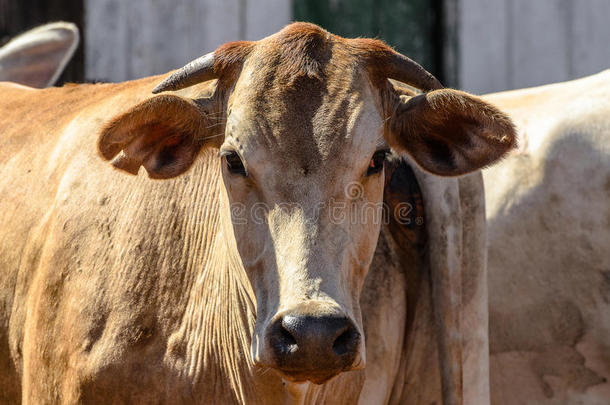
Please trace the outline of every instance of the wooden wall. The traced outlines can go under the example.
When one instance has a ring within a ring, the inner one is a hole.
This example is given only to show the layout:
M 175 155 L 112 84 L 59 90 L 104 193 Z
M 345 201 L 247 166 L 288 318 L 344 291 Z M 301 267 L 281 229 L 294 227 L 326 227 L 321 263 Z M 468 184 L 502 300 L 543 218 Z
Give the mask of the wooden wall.
M 434 72 L 447 84 L 477 93 L 483 93 L 563 81 L 599 72 L 610 67 L 610 0 L 263 0 L 0 0 L 0 44 L 15 35 L 38 24 L 61 19 L 75 22 L 81 30 L 81 45 L 62 78 L 71 81 L 94 80 L 120 81 L 163 73 L 180 66 L 228 41 L 244 39 L 254 40 L 275 32 L 294 18 L 314 21 L 339 34 L 378 36 L 415 59 Z
M 174 0 L 170 1 L 154 0 L 85 0 L 86 48 L 85 69 L 87 80 L 122 81 L 162 73 L 180 67 L 195 58 L 213 50 L 225 42 L 239 40 L 255 40 L 275 32 L 291 20 L 291 0 Z
M 477 93 L 483 93 L 538 85 L 572 79 L 596 73 L 610 67 L 610 0 L 460 0 L 458 24 L 459 87 Z

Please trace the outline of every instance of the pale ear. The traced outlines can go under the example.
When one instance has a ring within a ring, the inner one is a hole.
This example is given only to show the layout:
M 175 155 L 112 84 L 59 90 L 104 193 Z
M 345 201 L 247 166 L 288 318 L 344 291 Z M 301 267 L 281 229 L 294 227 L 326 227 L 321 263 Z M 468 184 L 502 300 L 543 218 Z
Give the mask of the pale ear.
M 463 92 L 449 89 L 443 89 L 411 97 L 403 95 L 396 98 L 394 109 L 386 128 L 386 137 L 391 146 L 398 151 L 408 153 L 425 170 L 441 176 L 457 176 L 483 168 L 499 160 L 516 145 L 516 135 L 514 125 L 509 118 L 495 107 L 476 97 Z
M 79 31 L 75 24 L 63 22 L 57 22 L 37 27 L 18 36 L 0 48 L 0 81 L 11 81 L 39 88 L 51 86 L 55 83 L 71 58 L 79 43 Z
M 112 160 L 112 165 L 134 175 L 138 173 L 140 166 L 144 166 L 150 177 L 158 179 L 171 178 L 184 173 L 192 164 L 203 145 L 216 142 L 218 137 L 208 133 L 213 126 L 194 101 L 174 95 L 160 95 L 142 102 L 123 114 L 116 117 L 102 128 L 98 141 L 98 149 L 102 157 L 107 160 Z

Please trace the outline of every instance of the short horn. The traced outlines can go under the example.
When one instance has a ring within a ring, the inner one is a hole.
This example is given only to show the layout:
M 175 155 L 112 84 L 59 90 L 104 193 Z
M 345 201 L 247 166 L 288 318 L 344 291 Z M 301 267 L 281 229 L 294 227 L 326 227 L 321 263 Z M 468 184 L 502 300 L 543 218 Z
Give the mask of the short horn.
M 435 77 L 416 62 L 405 56 L 392 50 L 388 50 L 380 55 L 376 55 L 374 62 L 379 73 L 386 77 L 415 87 L 425 92 L 443 88 L 443 86 Z
M 218 78 L 219 74 L 215 71 L 215 61 L 214 52 L 211 52 L 192 61 L 169 76 L 155 87 L 152 92 L 154 94 L 166 91 L 170 91 L 182 89 L 196 84 L 202 82 Z
M 207 54 L 194 60 L 183 67 L 176 71 L 153 89 L 154 94 L 165 91 L 179 90 L 203 82 L 214 79 L 219 79 L 243 64 L 245 57 L 249 54 L 253 47 L 254 43 L 249 41 L 236 41 L 224 44 L 213 52 Z

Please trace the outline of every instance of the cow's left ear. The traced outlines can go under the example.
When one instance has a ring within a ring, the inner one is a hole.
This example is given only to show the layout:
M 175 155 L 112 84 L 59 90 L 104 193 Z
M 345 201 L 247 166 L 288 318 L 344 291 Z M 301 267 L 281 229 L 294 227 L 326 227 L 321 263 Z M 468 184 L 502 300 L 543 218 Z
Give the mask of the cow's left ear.
M 514 125 L 509 118 L 495 107 L 476 97 L 463 92 L 449 89 L 443 89 L 411 97 L 403 95 L 395 98 L 394 108 L 386 127 L 386 137 L 391 146 L 398 151 L 408 153 L 425 170 L 441 176 L 457 176 L 483 168 L 495 162 L 517 145 Z
M 214 127 L 199 106 L 192 100 L 174 95 L 160 95 L 147 100 L 137 105 L 128 111 L 114 118 L 102 128 L 98 141 L 98 149 L 103 159 L 110 160 L 114 167 L 136 175 L 141 165 L 145 168 L 151 178 L 162 179 L 175 177 L 183 173 L 191 166 L 204 144 L 219 143 L 218 137 L 208 133 Z

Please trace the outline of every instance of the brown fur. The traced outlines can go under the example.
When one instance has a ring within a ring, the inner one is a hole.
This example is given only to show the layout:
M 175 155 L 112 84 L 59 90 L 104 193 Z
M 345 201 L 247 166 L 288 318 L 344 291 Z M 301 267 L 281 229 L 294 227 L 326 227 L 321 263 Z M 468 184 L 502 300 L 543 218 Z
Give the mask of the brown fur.
M 177 176 L 187 170 L 192 164 L 203 144 L 220 145 L 220 139 L 209 135 L 209 129 L 212 124 L 193 101 L 171 95 L 161 95 L 150 99 L 136 106 L 128 112 L 117 117 L 104 126 L 98 144 L 100 154 L 107 160 L 113 159 L 113 166 L 136 175 L 140 166 L 144 166 L 151 178 L 168 178 Z
M 219 47 L 214 53 L 215 58 L 214 63 L 214 71 L 216 76 L 230 82 L 235 79 L 235 75 L 238 73 L 238 69 L 252 50 L 254 45 L 252 42 L 244 41 L 237 41 L 227 43 Z
M 378 224 L 310 222 L 309 209 L 268 212 L 268 226 L 248 222 L 244 228 L 232 222 L 231 204 L 265 202 L 270 208 L 287 201 L 310 207 L 321 199 L 335 198 L 355 206 L 382 201 L 383 175 L 365 176 L 372 153 L 386 141 L 399 150 L 406 149 L 401 133 L 383 138 L 383 120 L 389 116 L 384 107 L 404 102 L 388 87 L 379 88 L 354 44 L 311 25 L 296 24 L 260 42 L 228 45 L 218 51 L 221 71 L 219 83 L 201 83 L 171 95 L 149 96 L 159 76 L 121 84 L 72 86 L 41 91 L 2 86 L 2 108 L 5 113 L 0 140 L 0 167 L 11 175 L 0 178 L 0 241 L 0 344 L 2 400 L 8 403 L 219 403 L 354 403 L 362 396 L 375 403 L 405 403 L 405 391 L 429 401 L 439 400 L 438 373 L 417 355 L 422 351 L 435 355 L 429 300 L 418 300 L 411 341 L 406 340 L 407 299 L 401 267 L 417 264 L 387 260 L 388 245 L 394 258 L 397 247 Z M 270 369 L 268 357 L 254 366 L 249 347 L 256 336 L 263 351 L 265 326 L 282 312 L 306 304 L 321 311 L 341 311 L 366 332 L 367 369 L 344 372 L 321 386 L 286 384 Z M 251 177 L 242 179 L 229 176 L 217 155 L 220 135 L 243 155 Z M 459 208 L 445 212 L 438 218 L 455 218 L 460 208 L 457 181 L 454 188 L 425 202 L 433 224 L 439 200 L 446 198 Z M 440 165 L 432 148 L 408 151 L 429 171 Z M 97 155 L 97 150 L 121 170 L 136 174 L 141 164 L 152 177 L 168 179 L 161 183 L 111 170 Z M 356 179 L 363 186 L 361 199 L 344 194 L 345 186 Z M 494 131 L 493 116 L 471 113 L 467 116 Z M 440 181 L 417 171 L 429 191 Z M 440 109 L 434 105 L 422 112 L 433 124 Z M 482 159 L 470 159 L 459 170 L 475 170 Z M 431 241 L 447 240 L 440 222 Z M 437 263 L 444 263 L 443 250 L 427 252 Z M 420 254 L 416 247 L 400 247 L 414 259 Z M 382 251 L 373 257 L 380 231 Z M 482 141 L 491 154 L 498 144 Z M 416 387 L 419 373 L 427 374 L 421 387 Z M 448 146 L 467 147 L 462 138 Z M 428 120 L 412 121 L 426 129 Z M 408 365 L 405 348 L 414 359 Z M 483 105 L 468 102 L 467 109 Z
M 410 98 L 405 102 L 399 102 L 388 123 L 388 135 L 400 149 L 411 154 L 427 170 L 438 175 L 465 174 L 475 168 L 483 168 L 496 161 L 516 146 L 515 128 L 510 119 L 496 108 L 469 94 L 453 90 L 438 90 Z

